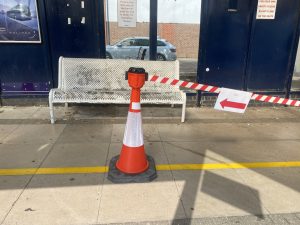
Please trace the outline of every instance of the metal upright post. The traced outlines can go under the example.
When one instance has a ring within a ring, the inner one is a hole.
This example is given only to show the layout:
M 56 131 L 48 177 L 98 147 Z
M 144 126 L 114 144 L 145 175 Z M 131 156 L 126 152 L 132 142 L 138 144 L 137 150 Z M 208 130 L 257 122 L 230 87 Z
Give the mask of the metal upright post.
M 99 48 L 99 52 L 100 50 L 99 57 L 102 58 L 106 58 L 106 54 L 105 31 L 105 11 L 104 0 L 98 0 L 98 10 L 99 16 L 98 20 L 99 30 L 99 41 L 100 39 Z
M 107 44 L 110 45 L 110 26 L 109 11 L 109 0 L 106 0 L 106 24 L 107 30 L 106 28 L 107 34 Z
M 204 23 L 208 8 L 207 10 L 208 1 L 210 0 L 202 0 L 201 3 L 200 12 L 199 12 L 201 16 L 200 17 L 200 25 L 201 29 L 199 33 L 199 42 L 198 53 L 197 72 L 197 76 L 196 81 L 199 83 L 201 83 L 203 78 L 203 69 L 204 65 L 203 61 L 204 50 L 204 46 L 201 46 L 201 42 L 205 40 L 206 36 L 206 26 Z M 196 102 L 196 106 L 199 107 L 201 106 L 202 93 L 201 91 L 197 91 Z
M 150 40 L 149 51 L 150 49 L 149 55 L 151 60 L 155 61 L 157 58 L 157 11 L 158 5 L 157 7 L 158 0 L 149 0 L 150 2 Z

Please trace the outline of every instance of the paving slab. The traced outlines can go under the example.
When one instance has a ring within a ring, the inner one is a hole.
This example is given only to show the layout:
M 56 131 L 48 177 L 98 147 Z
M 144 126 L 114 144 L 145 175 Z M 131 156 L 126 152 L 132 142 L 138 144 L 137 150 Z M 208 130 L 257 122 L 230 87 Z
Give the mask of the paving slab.
M 259 193 L 257 192 L 255 187 L 246 185 L 235 170 L 215 170 L 211 171 L 171 171 L 176 181 L 176 184 L 180 192 L 182 193 L 181 198 L 188 218 L 225 216 L 248 215 L 256 215 L 260 216 L 266 212 L 260 201 Z M 217 153 L 211 150 L 214 145 L 208 142 L 201 143 L 199 142 L 171 142 L 163 144 L 169 161 L 171 164 L 190 163 L 194 164 L 211 163 L 230 163 L 232 160 Z
M 272 225 L 276 224 L 280 225 L 299 224 L 300 220 L 297 220 L 296 215 L 292 213 L 290 214 L 271 214 L 267 215 L 263 218 L 259 218 L 255 216 L 250 215 L 242 216 L 220 217 L 195 218 L 189 219 L 178 219 L 170 221 L 157 221 L 153 222 L 149 221 L 133 223 L 115 223 L 111 225 L 118 225 L 122 224 L 127 225 L 180 225 L 234 225 L 238 224 L 249 225 Z
M 280 119 L 289 120 L 297 117 L 299 110 L 297 107 L 291 107 L 287 108 L 283 107 L 269 107 L 265 108 L 259 107 L 248 108 L 245 114 L 237 114 L 221 111 L 217 111 L 210 107 L 202 107 L 200 108 L 192 107 L 186 109 L 186 117 L 187 121 L 192 120 L 220 121 L 223 120 L 253 120 L 257 121 L 262 119 L 269 120 L 273 119 L 276 120 Z M 70 107 L 66 108 L 61 104 L 55 107 L 55 114 L 58 121 L 76 120 L 85 119 L 91 120 L 95 119 L 112 118 L 126 118 L 128 113 L 128 105 L 109 105 L 105 104 L 95 105 L 71 105 Z M 49 120 L 49 107 L 39 106 L 41 107 L 2 107 L 0 113 L 0 118 L 9 120 L 18 119 L 20 120 L 29 119 Z M 155 119 L 160 118 L 160 119 L 169 118 L 177 119 L 181 117 L 181 106 L 170 107 L 165 105 L 158 106 L 148 105 L 143 105 L 142 114 L 144 118 L 151 118 Z
M 4 139 L 12 133 L 19 125 L 2 125 L 1 123 L 0 128 L 0 142 L 1 144 L 3 139 Z
M 119 106 L 121 105 L 115 106 L 115 116 L 118 117 L 127 117 L 128 114 L 129 104 L 127 105 Z M 152 116 L 151 111 L 149 110 L 145 110 L 147 109 L 144 107 L 142 106 L 144 105 L 140 106 L 144 108 L 142 108 L 142 112 L 143 114 L 147 113 L 147 111 L 148 111 L 148 113 Z M 145 114 L 144 116 L 146 116 Z
M 56 167 L 85 167 L 104 166 L 106 162 L 106 158 L 108 153 L 109 143 L 93 142 L 88 143 L 85 142 L 81 143 L 77 143 L 73 144 L 69 143 L 58 143 L 54 145 L 50 153 L 47 158 L 41 166 L 46 168 L 51 167 L 51 168 Z
M 278 106 L 280 107 L 265 107 L 267 108 L 260 107 L 252 108 L 248 108 L 245 114 L 246 117 L 249 118 L 271 119 L 283 119 L 294 118 L 298 117 L 294 114 L 290 113 L 290 108 L 287 108 L 283 106 Z
M 26 185 L 29 181 L 31 177 L 32 176 L 1 176 L 0 179 L 0 205 L 1 203 L 0 212 L 0 224 L 4 219 L 6 215 L 10 212 L 10 210 L 14 205 L 18 198 L 21 194 Z
M 192 164 L 215 163 L 229 163 L 234 161 L 229 158 L 227 158 L 218 153 L 214 151 L 215 146 L 213 143 L 206 141 L 201 142 L 163 142 L 164 148 L 167 155 L 168 159 L 171 164 Z
M 14 224 L 27 225 L 40 224 L 44 225 L 81 224 L 94 224 L 97 220 L 99 203 L 100 201 L 101 185 L 103 181 L 103 174 L 82 174 L 78 175 L 45 175 L 35 176 L 31 181 L 29 185 L 16 203 L 11 211 L 3 223 L 3 225 L 10 225 Z
M 102 194 L 98 223 L 116 223 L 144 221 L 148 221 L 171 220 L 175 218 L 185 218 L 185 213 L 179 198 L 179 194 L 172 175 L 170 171 L 158 171 L 158 178 L 154 181 L 150 183 L 138 184 L 114 184 L 106 179 Z M 146 153 L 155 158 L 156 164 L 167 164 L 168 162 L 162 146 L 162 142 L 145 142 Z M 107 164 L 112 157 L 119 154 L 123 143 L 111 143 Z
M 246 184 L 252 187 L 256 187 L 260 194 L 261 200 L 263 204 L 268 210 L 271 214 L 282 213 L 291 213 L 300 212 L 300 180 L 298 179 L 300 174 L 300 168 L 274 168 L 272 169 L 264 169 L 242 170 L 237 170 L 237 172 L 243 179 Z
M 54 112 L 55 114 L 55 118 L 60 121 L 63 120 L 68 120 L 73 119 L 74 109 L 72 108 L 67 108 L 59 106 L 60 107 L 56 106 L 53 108 L 55 108 Z M 47 120 L 50 125 L 50 112 L 49 107 L 38 107 L 38 111 L 34 112 L 31 118 L 32 119 L 34 119 Z
M 215 123 L 202 123 L 198 124 L 157 124 L 160 136 L 162 141 L 175 142 L 183 142 L 208 140 L 213 142 L 218 141 L 230 141 L 241 140 L 245 139 L 246 140 L 250 138 L 258 138 L 255 131 L 247 124 L 241 123 L 221 123 L 223 124 Z
M 145 148 L 145 152 L 154 158 L 157 165 L 160 164 L 168 164 L 168 160 L 164 151 L 163 146 L 161 142 L 145 142 L 144 144 Z M 108 159 L 107 160 L 106 165 L 108 165 L 111 158 L 115 156 L 120 154 L 122 148 L 122 144 L 121 142 L 117 142 L 115 143 L 111 143 L 109 147 Z
M 293 140 L 300 141 L 300 134 L 299 123 L 296 123 L 292 121 L 291 122 L 285 123 L 284 122 L 280 123 L 268 123 L 250 124 L 249 128 L 255 135 L 255 139 L 263 138 L 265 140 L 275 140 L 273 141 L 282 140 L 286 141 L 289 140 Z
M 147 108 L 147 110 L 151 110 L 152 112 L 153 117 L 155 118 L 159 117 L 160 118 L 180 118 L 182 113 L 182 107 L 181 105 L 177 105 L 173 107 L 169 106 L 167 106 Z M 188 109 L 187 111 L 189 111 Z
M 53 144 L 51 143 L 42 143 L 38 144 L 34 143 L 35 144 L 1 144 L 0 147 L 0 169 L 9 168 L 13 169 L 20 168 L 38 168 L 48 153 L 51 149 Z
M 157 179 L 155 182 L 140 184 L 106 184 L 103 189 L 100 207 L 98 223 L 108 224 L 109 223 L 120 223 L 129 222 L 148 221 L 171 220 L 175 218 L 185 218 L 185 213 L 180 201 L 176 186 L 170 175 L 168 178 L 160 173 Z
M 300 223 L 300 219 L 296 216 L 298 215 L 290 213 L 288 214 L 273 214 L 271 217 L 271 218 L 274 222 L 277 225 L 299 225 Z
M 78 119 L 100 119 L 106 117 L 114 118 L 116 115 L 116 107 L 108 104 L 101 104 L 97 105 L 91 105 L 93 106 L 87 105 L 82 106 L 74 105 L 70 106 L 72 107 L 68 107 L 68 109 L 73 111 L 73 119 L 77 120 Z
M 144 140 L 148 142 L 153 142 L 160 141 L 160 138 L 157 126 L 154 124 L 143 124 L 143 128 Z M 123 124 L 113 124 L 111 142 L 123 142 L 123 140 L 125 129 L 125 123 Z
M 203 140 L 205 141 L 193 142 L 163 142 L 167 156 L 168 156 L 169 160 L 175 163 L 200 163 L 224 163 L 247 162 L 267 162 L 296 161 L 300 161 L 300 156 L 299 152 L 300 146 L 300 141 L 287 141 L 271 140 L 267 141 L 255 140 L 246 140 L 218 141 L 220 140 L 212 141 Z
M 199 164 L 204 162 L 204 160 L 206 152 L 210 147 L 211 146 L 203 144 L 200 142 L 183 142 L 185 143 L 177 142 L 163 142 L 163 146 L 167 156 L 169 163 L 174 164 L 184 164 L 188 163 L 193 164 Z
M 238 224 L 249 225 L 272 225 L 276 224 L 277 225 L 278 220 L 272 218 L 272 215 L 269 215 L 267 214 L 262 217 L 252 216 L 254 215 L 241 216 L 227 217 L 227 223 L 225 224 L 232 225 Z M 286 223 L 285 225 L 287 225 Z M 209 218 L 208 219 L 209 221 Z
M 181 198 L 188 218 L 212 217 L 227 216 L 233 216 L 254 215 L 260 218 L 263 218 L 262 214 L 267 214 L 268 212 L 264 207 L 260 199 L 260 195 L 255 186 L 246 185 L 239 175 L 233 170 L 221 170 L 219 171 L 173 171 L 173 175 L 175 178 L 177 186 L 180 192 L 182 192 Z
M 0 220 L 11 210 L 3 224 L 9 225 L 16 224 L 81 224 L 132 223 L 161 224 L 297 224 L 300 213 L 299 199 L 300 185 L 299 180 L 300 168 L 263 168 L 256 169 L 193 171 L 158 171 L 158 179 L 149 184 L 113 184 L 106 179 L 106 174 L 35 175 L 17 202 L 16 201 L 31 176 L 0 176 Z M 246 114 L 242 115 L 215 111 L 210 108 L 188 108 L 187 112 L 191 120 L 184 123 L 177 122 L 181 113 L 181 108 L 161 107 L 143 107 L 144 116 L 148 118 L 144 126 L 145 149 L 148 154 L 154 157 L 157 164 L 222 163 L 243 162 L 300 161 L 300 136 L 298 108 L 249 108 Z M 48 122 L 48 108 L 38 107 L 28 119 L 24 117 L 2 120 L 0 131 L 0 168 L 13 168 L 38 167 L 43 162 L 42 167 L 84 167 L 108 165 L 110 159 L 121 151 L 128 106 L 104 106 L 90 107 L 72 106 L 68 108 L 69 115 L 64 114 L 64 107 L 57 107 L 61 114 L 60 123 L 68 123 L 51 125 Z M 31 124 L 36 120 L 47 120 L 39 124 Z M 107 118 L 114 118 L 106 123 L 101 120 Z M 185 220 L 192 217 L 196 220 Z
M 122 118 L 127 117 L 129 108 L 129 104 L 125 105 L 117 105 L 113 108 L 115 108 L 115 114 L 116 118 L 120 117 Z M 152 118 L 153 116 L 153 112 L 152 108 L 154 107 L 144 104 L 142 104 L 142 117 L 145 118 Z
M 112 125 L 110 124 L 67 124 L 63 132 L 60 136 L 57 142 L 58 143 L 69 143 L 73 144 L 78 143 L 87 143 L 94 142 L 92 143 L 101 142 L 110 142 L 112 131 Z
M 256 120 L 261 119 L 280 119 L 284 118 L 284 119 L 297 117 L 294 113 L 290 113 L 291 109 L 295 110 L 296 109 L 297 111 L 297 108 L 272 107 L 265 107 L 267 108 L 259 107 L 247 108 L 247 111 L 243 114 L 239 114 L 222 111 L 215 110 L 211 107 L 204 107 L 198 108 L 194 107 L 196 108 L 187 108 L 186 115 L 187 119 L 198 119 L 215 120 L 222 119 L 226 120 L 230 119 L 231 120 L 241 120 L 241 119 L 245 120 L 256 119 Z
M 289 110 L 293 112 L 300 113 L 300 107 L 289 107 Z M 300 114 L 295 114 L 298 115 Z
M 8 119 L 30 119 L 35 112 L 40 108 L 38 107 L 17 107 L 5 106 L 0 108 L 0 118 L 1 120 Z
M 64 129 L 66 125 L 58 125 L 60 124 L 52 125 L 43 124 L 35 125 L 28 124 L 24 125 L 21 125 L 12 133 L 4 139 L 2 141 L 3 144 L 41 144 L 54 143 L 60 135 Z
M 228 112 L 222 111 L 212 110 L 212 108 L 203 107 L 199 108 L 196 107 L 192 108 L 187 108 L 186 113 L 186 118 L 187 120 L 192 119 L 214 120 L 219 119 L 244 119 L 246 118 L 246 114 L 236 114 Z
M 268 141 L 264 142 L 251 140 L 249 141 L 219 141 L 213 142 L 209 141 L 193 142 L 164 142 L 165 151 L 170 161 L 174 163 L 185 163 L 183 164 L 194 163 L 198 164 L 205 163 L 225 163 L 248 162 L 293 161 L 300 160 L 299 150 L 300 144 L 298 141 Z M 285 147 L 289 145 L 289 149 Z

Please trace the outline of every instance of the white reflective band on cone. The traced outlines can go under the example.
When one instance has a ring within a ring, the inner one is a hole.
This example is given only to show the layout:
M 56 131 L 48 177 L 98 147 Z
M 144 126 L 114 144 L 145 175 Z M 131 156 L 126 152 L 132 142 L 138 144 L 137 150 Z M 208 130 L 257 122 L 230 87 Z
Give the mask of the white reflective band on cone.
M 142 122 L 141 113 L 138 113 L 128 112 L 128 114 L 126 126 L 124 135 L 123 144 L 129 147 L 139 147 L 143 145 L 144 145 L 143 137 Z
M 135 110 L 141 110 L 141 104 L 138 102 L 132 102 L 132 109 Z

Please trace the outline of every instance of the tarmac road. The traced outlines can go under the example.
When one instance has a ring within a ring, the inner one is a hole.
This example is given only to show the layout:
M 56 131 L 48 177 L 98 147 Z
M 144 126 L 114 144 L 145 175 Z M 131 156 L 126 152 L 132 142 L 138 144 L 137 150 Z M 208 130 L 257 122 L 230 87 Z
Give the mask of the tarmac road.
M 292 90 L 300 90 L 300 73 L 295 73 L 293 77 L 292 88 Z
M 180 79 L 191 81 L 196 81 L 197 73 L 197 59 L 187 58 L 179 58 L 180 66 Z

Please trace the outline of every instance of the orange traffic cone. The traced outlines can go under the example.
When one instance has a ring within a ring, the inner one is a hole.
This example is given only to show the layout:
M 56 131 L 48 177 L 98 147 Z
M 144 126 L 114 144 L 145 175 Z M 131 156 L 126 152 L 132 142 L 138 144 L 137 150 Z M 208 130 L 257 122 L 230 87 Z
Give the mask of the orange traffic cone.
M 146 155 L 145 153 L 143 136 L 142 123 L 141 109 L 140 98 L 140 90 L 143 86 L 147 78 L 147 74 L 143 68 L 130 68 L 126 75 L 128 79 L 129 86 L 132 88 L 131 92 L 130 105 L 127 120 L 123 142 L 123 144 L 120 156 L 116 156 L 111 160 L 109 168 L 108 179 L 116 183 L 141 182 L 151 181 L 157 177 L 155 166 L 155 163 L 152 157 Z

